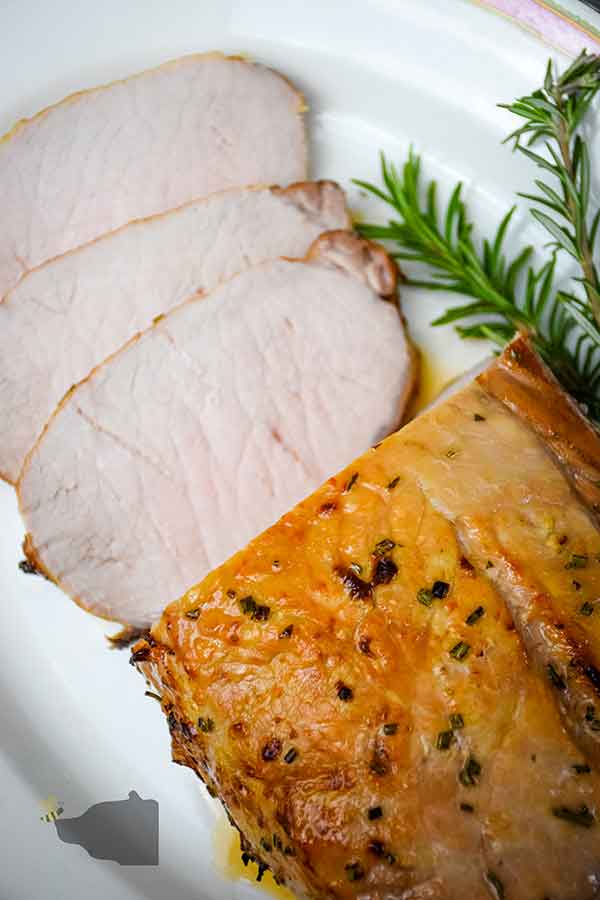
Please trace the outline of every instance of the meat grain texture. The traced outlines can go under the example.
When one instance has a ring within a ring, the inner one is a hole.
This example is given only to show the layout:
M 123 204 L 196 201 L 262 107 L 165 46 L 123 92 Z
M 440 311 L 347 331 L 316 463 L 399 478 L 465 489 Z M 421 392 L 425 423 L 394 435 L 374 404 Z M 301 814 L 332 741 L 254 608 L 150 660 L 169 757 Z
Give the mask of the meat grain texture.
M 253 267 L 217 288 L 210 296 L 185 302 L 97 369 L 65 398 L 27 459 L 17 487 L 28 535 L 24 546 L 31 561 L 91 612 L 137 627 L 149 625 L 160 616 L 164 596 L 177 597 L 201 574 L 222 562 L 356 454 L 366 449 L 398 425 L 415 378 L 412 354 L 396 302 L 396 268 L 384 251 L 346 231 L 321 235 L 304 261 L 275 260 Z
M 133 219 L 161 212 L 218 190 L 253 184 L 290 184 L 306 176 L 306 151 L 303 121 L 304 99 L 286 79 L 267 67 L 217 53 L 188 56 L 115 83 L 75 94 L 17 125 L 0 141 L 0 201 L 3 213 L 0 228 L 0 297 L 11 289 L 24 272 Z
M 161 695 L 171 734 L 174 761 L 191 767 L 222 802 L 243 836 L 242 846 L 301 897 L 376 900 L 485 900 L 592 900 L 600 895 L 600 689 L 593 674 L 600 644 L 600 537 L 595 516 L 600 440 L 520 338 L 480 378 L 361 457 L 167 609 L 149 637 L 135 645 L 132 659 Z M 540 637 L 540 619 L 556 629 Z
M 208 294 L 218 283 L 268 258 L 304 256 L 320 232 L 350 227 L 343 191 L 331 182 L 304 182 L 285 188 L 232 189 L 186 205 L 164 214 L 135 222 L 53 260 L 26 274 L 0 305 L 0 418 L 4 424 L 0 452 L 0 473 L 10 482 L 16 481 L 24 459 L 66 391 L 138 332 L 148 327 L 156 316 L 166 313 L 196 293 Z

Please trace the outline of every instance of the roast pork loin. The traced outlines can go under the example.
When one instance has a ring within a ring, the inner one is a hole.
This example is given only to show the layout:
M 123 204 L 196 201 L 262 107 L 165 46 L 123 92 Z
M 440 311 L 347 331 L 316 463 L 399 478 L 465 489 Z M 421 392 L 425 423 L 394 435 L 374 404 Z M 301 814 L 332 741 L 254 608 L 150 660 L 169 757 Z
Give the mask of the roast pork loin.
M 384 250 L 342 230 L 321 235 L 304 261 L 272 260 L 248 269 L 216 289 L 208 298 L 187 301 L 103 364 L 66 396 L 26 460 L 17 488 L 27 530 L 26 551 L 31 561 L 89 611 L 135 626 L 146 626 L 159 616 L 165 596 L 174 597 L 238 549 L 352 457 L 398 426 L 414 378 L 413 358 L 395 298 L 397 270 Z
M 65 392 L 136 333 L 150 325 L 154 317 L 167 312 L 197 292 L 209 293 L 219 282 L 256 263 L 281 256 L 301 257 L 322 231 L 350 227 L 343 192 L 331 182 L 303 183 L 287 188 L 230 189 L 148 219 L 137 221 L 40 266 L 25 275 L 0 304 L 0 419 L 3 424 L 0 445 L 0 471 L 7 481 L 15 482 L 25 456 Z
M 19 122 L 0 144 L 0 297 L 26 271 L 135 218 L 152 215 L 224 188 L 254 184 L 286 184 L 305 178 L 306 154 L 303 120 L 303 98 L 286 79 L 267 67 L 217 53 L 189 56 L 107 86 L 75 94 L 29 119 Z
M 595 679 L 600 643 L 600 537 L 594 507 L 598 500 L 600 441 L 527 344 L 519 338 L 480 378 L 355 461 L 166 610 L 148 639 L 135 644 L 133 659 L 160 695 L 171 733 L 174 760 L 191 767 L 222 800 L 242 835 L 242 849 L 300 896 L 330 900 L 458 900 L 595 900 L 600 887 L 600 686 Z

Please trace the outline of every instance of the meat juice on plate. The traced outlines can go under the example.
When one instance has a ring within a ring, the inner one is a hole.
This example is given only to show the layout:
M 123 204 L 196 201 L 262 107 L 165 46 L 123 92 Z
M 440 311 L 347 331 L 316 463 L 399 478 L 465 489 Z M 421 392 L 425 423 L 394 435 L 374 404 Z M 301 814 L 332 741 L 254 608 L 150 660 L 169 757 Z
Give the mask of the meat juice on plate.
M 258 871 L 258 865 L 250 860 L 246 866 L 242 860 L 239 832 L 229 824 L 225 816 L 220 816 L 214 831 L 214 841 L 216 864 L 220 872 L 227 878 L 233 881 L 244 879 L 252 883 L 270 895 L 283 900 L 294 900 L 294 895 L 285 887 L 276 883 L 270 870 L 265 871 L 260 882 L 256 882 Z

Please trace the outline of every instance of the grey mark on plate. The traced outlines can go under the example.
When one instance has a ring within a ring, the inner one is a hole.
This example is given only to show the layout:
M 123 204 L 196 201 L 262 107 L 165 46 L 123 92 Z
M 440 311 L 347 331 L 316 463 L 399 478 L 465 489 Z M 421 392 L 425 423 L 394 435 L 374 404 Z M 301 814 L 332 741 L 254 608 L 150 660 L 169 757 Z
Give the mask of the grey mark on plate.
M 57 818 L 54 823 L 59 838 L 65 843 L 81 845 L 94 859 L 112 860 L 122 865 L 157 866 L 159 861 L 158 840 L 159 807 L 157 801 L 150 799 L 143 799 L 134 791 L 130 791 L 127 800 L 101 802 L 92 806 L 80 816 L 75 818 Z

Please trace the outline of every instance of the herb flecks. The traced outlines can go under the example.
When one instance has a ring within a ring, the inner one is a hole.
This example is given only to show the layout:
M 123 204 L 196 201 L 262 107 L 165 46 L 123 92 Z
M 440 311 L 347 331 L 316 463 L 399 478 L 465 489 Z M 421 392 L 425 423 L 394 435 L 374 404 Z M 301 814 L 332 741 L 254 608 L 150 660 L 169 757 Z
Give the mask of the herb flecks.
M 134 650 L 131 654 L 129 662 L 133 665 L 139 662 L 147 660 L 150 656 L 151 648 L 149 644 L 143 644 L 138 650 Z
M 465 621 L 466 626 L 471 626 L 475 625 L 477 621 L 484 616 L 485 612 L 484 607 L 480 605 L 473 610 L 468 616 Z
M 377 542 L 374 549 L 373 553 L 375 557 L 384 556 L 392 551 L 396 546 L 396 542 L 388 538 L 386 538 Z
M 338 576 L 341 580 L 345 588 L 353 600 L 367 601 L 372 600 L 373 594 L 373 588 L 370 582 L 363 580 L 350 565 L 346 569 L 340 568 L 336 570 Z
M 547 671 L 549 679 L 552 684 L 557 690 L 564 691 L 566 688 L 566 683 L 564 679 L 553 664 L 549 663 L 547 666 Z
M 452 729 L 457 730 L 464 728 L 465 723 L 462 714 L 458 713 L 454 713 L 450 715 L 449 719 Z
M 586 617 L 590 617 L 594 612 L 594 605 L 589 601 L 585 601 L 581 606 L 579 610 L 580 614 Z
M 240 606 L 243 614 L 255 621 L 265 621 L 269 618 L 270 612 L 270 608 L 265 605 L 257 603 L 254 597 L 249 595 L 240 599 Z
M 359 638 L 358 644 L 358 648 L 361 653 L 368 656 L 372 656 L 371 645 L 372 638 L 366 635 L 364 635 Z
M 590 829 L 595 823 L 595 818 L 586 805 L 582 805 L 576 809 L 566 806 L 552 807 L 552 813 L 555 817 L 575 825 Z
M 497 900 L 505 900 L 505 891 L 504 886 L 502 882 L 498 876 L 492 871 L 488 871 L 486 874 L 486 879 L 487 881 L 493 889 Z
M 153 691 L 147 690 L 144 692 L 146 697 L 147 696 L 157 700 L 157 701 L 162 702 L 162 697 Z
M 213 719 L 209 717 L 198 717 L 198 726 L 201 732 L 206 733 L 210 733 L 214 731 L 215 724 Z
M 378 805 L 368 809 L 367 813 L 367 817 L 369 821 L 373 821 L 379 819 L 383 817 L 383 811 L 382 806 Z
M 270 738 L 263 747 L 261 753 L 262 759 L 266 762 L 274 761 L 280 755 L 282 748 L 281 741 L 277 738 Z
M 196 607 L 189 610 L 185 612 L 185 616 L 190 619 L 195 620 L 199 617 L 201 611 L 200 607 Z
M 269 869 L 268 865 L 262 862 L 258 862 L 258 869 L 256 877 L 256 881 L 261 882 L 265 872 Z
M 391 557 L 385 556 L 378 559 L 375 565 L 372 582 L 374 586 L 389 584 L 394 579 L 398 572 L 398 567 Z
M 573 553 L 565 565 L 565 569 L 569 570 L 576 569 L 583 569 L 587 567 L 589 559 L 586 554 L 577 554 Z
M 380 745 L 376 745 L 373 751 L 372 757 L 369 766 L 370 771 L 377 776 L 383 776 L 389 773 L 390 767 L 389 757 L 387 752 L 384 747 Z
M 362 866 L 359 862 L 353 862 L 345 865 L 345 869 L 347 880 L 351 882 L 355 882 L 363 879 L 365 874 L 364 870 Z
M 586 709 L 585 717 L 586 727 L 590 730 L 596 732 L 600 732 L 600 718 L 597 717 L 595 707 L 593 704 L 587 704 Z
M 377 840 L 369 841 L 367 848 L 369 852 L 378 857 L 383 857 L 385 853 L 385 844 L 381 841 Z
M 342 682 L 337 682 L 336 689 L 337 695 L 340 700 L 344 702 L 348 702 L 352 700 L 354 696 L 354 693 L 351 687 L 348 686 Z
M 466 787 L 473 787 L 477 785 L 481 774 L 482 768 L 480 763 L 473 756 L 469 756 L 465 764 L 459 773 L 459 780 L 462 785 Z
M 433 583 L 431 588 L 422 587 L 417 592 L 417 601 L 421 604 L 428 607 L 432 606 L 434 600 L 442 600 L 446 598 L 450 589 L 450 584 L 442 580 L 435 580 Z
M 464 556 L 461 556 L 459 563 L 461 570 L 467 574 L 471 576 L 475 574 L 475 568 L 471 562 Z
M 387 491 L 391 491 L 397 486 L 401 479 L 401 476 L 395 476 L 395 477 L 391 479 L 387 486 Z
M 349 493 L 352 489 L 356 483 L 359 477 L 359 472 L 354 472 L 348 480 L 345 485 L 343 489 L 343 493 Z
M 452 647 L 449 652 L 450 656 L 459 661 L 464 660 L 468 655 L 470 651 L 470 645 L 466 642 L 461 640 Z
M 443 751 L 448 750 L 451 746 L 455 739 L 454 734 L 452 730 L 447 730 L 439 732 L 436 741 L 436 749 Z
M 433 595 L 431 590 L 426 588 L 422 588 L 417 591 L 417 601 L 421 604 L 427 607 L 432 606 L 433 602 Z

